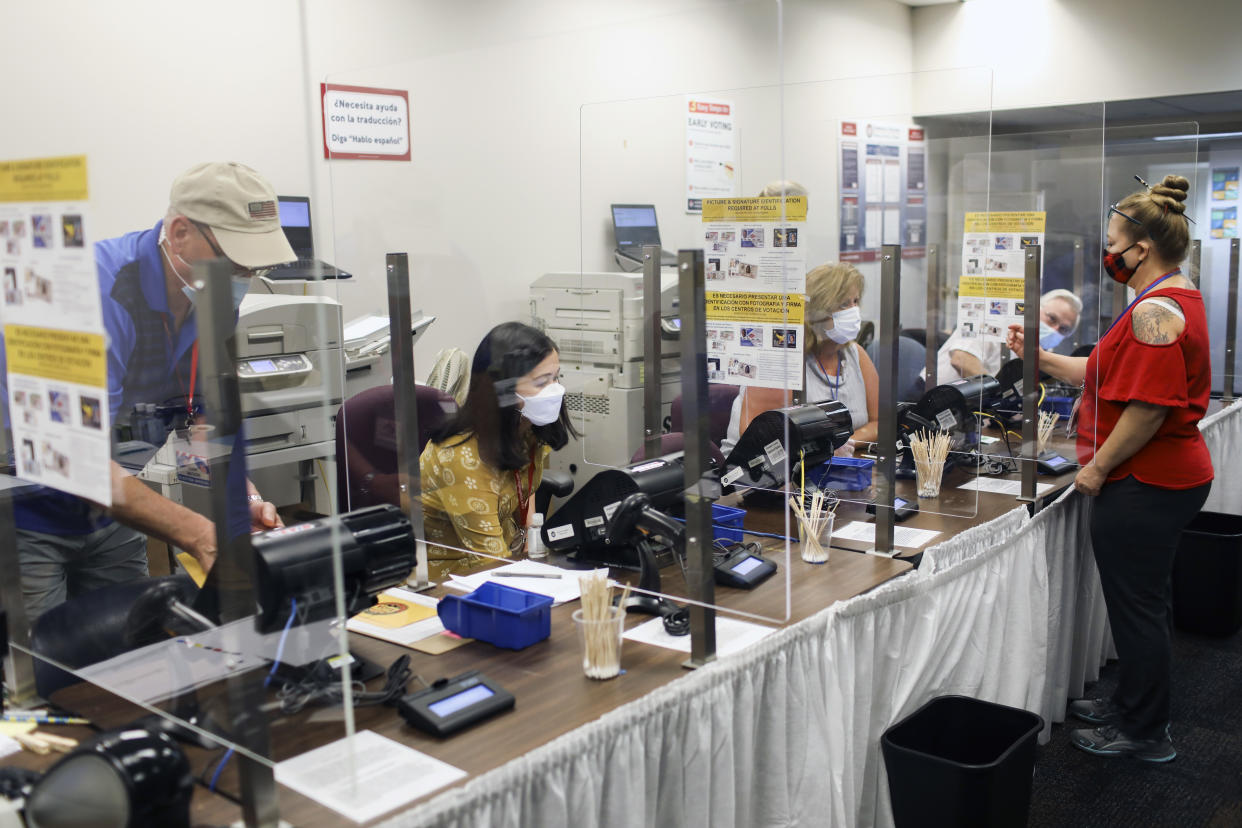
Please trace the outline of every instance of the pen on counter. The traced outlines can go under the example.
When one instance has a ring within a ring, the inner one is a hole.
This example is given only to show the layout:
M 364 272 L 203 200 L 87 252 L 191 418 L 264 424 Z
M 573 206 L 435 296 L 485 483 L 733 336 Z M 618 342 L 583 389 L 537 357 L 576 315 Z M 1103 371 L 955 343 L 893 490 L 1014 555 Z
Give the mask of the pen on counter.
M 562 575 L 558 573 L 533 573 L 511 572 L 493 572 L 491 577 L 522 578 L 561 579 Z
M 0 715 L 0 721 L 15 722 L 33 722 L 39 724 L 78 725 L 89 725 L 90 721 L 84 718 L 53 715 L 42 713 L 11 711 Z

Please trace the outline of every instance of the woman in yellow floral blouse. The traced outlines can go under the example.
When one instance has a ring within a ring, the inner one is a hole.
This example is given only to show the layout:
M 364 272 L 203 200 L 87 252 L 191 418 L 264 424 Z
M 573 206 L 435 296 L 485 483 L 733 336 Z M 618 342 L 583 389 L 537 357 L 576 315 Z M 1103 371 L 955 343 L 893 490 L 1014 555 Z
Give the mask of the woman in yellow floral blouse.
M 442 579 L 452 572 L 465 572 L 481 562 L 474 552 L 493 557 L 513 557 L 521 552 L 537 489 L 549 453 L 564 446 L 573 430 L 563 402 L 565 388 L 559 384 L 559 358 L 555 343 L 538 329 L 512 321 L 495 327 L 483 340 L 474 354 L 469 392 L 458 413 L 437 429 L 421 455 L 422 497 L 432 579 Z

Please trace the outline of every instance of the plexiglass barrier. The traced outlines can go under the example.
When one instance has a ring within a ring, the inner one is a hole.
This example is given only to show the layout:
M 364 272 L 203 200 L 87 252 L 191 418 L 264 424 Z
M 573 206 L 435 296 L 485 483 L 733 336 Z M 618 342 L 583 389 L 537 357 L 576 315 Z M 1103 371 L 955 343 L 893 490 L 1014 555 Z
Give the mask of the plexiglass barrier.
M 364 606 L 375 556 L 341 562 L 341 547 L 357 551 L 357 532 L 316 515 L 333 511 L 325 487 L 335 454 L 331 423 L 343 394 L 340 304 L 316 291 L 319 274 L 306 274 L 284 295 L 280 271 L 267 268 L 295 257 L 281 229 L 290 209 L 259 172 L 220 164 L 180 176 L 164 221 L 119 239 L 99 239 L 83 216 L 51 202 L 31 206 L 32 216 L 53 218 L 60 232 L 40 245 L 17 244 L 6 251 L 15 267 L 50 278 L 37 295 L 19 289 L 6 295 L 6 324 L 35 299 L 63 316 L 29 316 L 51 355 L 85 341 L 97 372 L 73 374 L 29 360 L 20 329 L 8 328 L 8 420 L 16 453 L 11 532 L 17 565 L 9 573 L 25 600 L 7 606 L 15 647 L 33 655 L 34 693 L 109 729 L 153 713 L 151 724 L 208 747 L 219 770 L 238 752 L 249 773 L 298 752 L 309 727 L 327 742 L 346 734 L 340 717 L 308 725 L 302 709 L 351 695 L 351 669 L 341 663 L 344 615 Z M 194 195 L 203 176 L 252 200 L 268 233 L 248 251 Z M 77 272 L 94 288 L 97 270 L 106 291 L 73 295 L 69 274 Z

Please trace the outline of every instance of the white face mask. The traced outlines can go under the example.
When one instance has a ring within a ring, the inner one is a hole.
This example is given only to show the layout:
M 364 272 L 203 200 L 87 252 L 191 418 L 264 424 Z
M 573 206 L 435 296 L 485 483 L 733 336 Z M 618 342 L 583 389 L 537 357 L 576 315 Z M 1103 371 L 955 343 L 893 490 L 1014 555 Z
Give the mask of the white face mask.
M 823 328 L 819 331 L 829 339 L 839 344 L 844 344 L 856 338 L 861 330 L 861 310 L 857 305 L 837 312 L 832 315 L 833 327 L 829 328 Z
M 542 426 L 550 424 L 558 418 L 565 392 L 564 386 L 559 383 L 552 383 L 545 387 L 536 395 L 529 397 L 517 394 L 523 403 L 521 414 L 536 426 Z
M 1042 320 L 1040 322 L 1040 345 L 1045 349 L 1051 350 L 1055 348 L 1064 340 L 1065 336 Z
M 197 300 L 201 291 L 186 281 L 174 264 L 163 244 L 159 244 L 160 249 L 165 253 L 170 268 L 182 283 L 181 291 L 190 302 L 192 306 L 197 306 Z M 251 280 L 249 276 L 238 277 L 234 275 L 231 279 L 232 303 L 235 312 L 239 310 L 242 301 L 250 288 Z M 171 255 L 176 257 L 187 269 L 192 271 L 192 266 L 178 254 L 172 251 Z M 161 228 L 161 243 L 167 239 L 163 228 Z

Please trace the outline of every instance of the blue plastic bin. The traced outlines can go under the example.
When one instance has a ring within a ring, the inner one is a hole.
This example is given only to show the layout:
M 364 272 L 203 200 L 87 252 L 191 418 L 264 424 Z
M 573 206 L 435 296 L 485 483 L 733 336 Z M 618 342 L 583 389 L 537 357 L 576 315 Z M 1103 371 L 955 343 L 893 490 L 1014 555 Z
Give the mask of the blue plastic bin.
M 743 539 L 743 523 L 746 510 L 713 503 L 712 508 L 713 538 L 717 541 L 724 541 L 728 543 L 741 543 Z
M 1043 410 L 1059 414 L 1063 418 L 1068 418 L 1072 412 L 1074 401 L 1071 397 L 1047 396 L 1044 400 L 1040 407 Z
M 834 457 L 827 462 L 807 471 L 807 481 L 820 489 L 855 491 L 866 489 L 871 485 L 874 459 L 864 458 Z
M 490 582 L 464 596 L 447 595 L 440 601 L 437 610 L 439 617 L 447 629 L 461 636 L 487 642 L 499 647 L 518 650 L 545 639 L 550 636 L 550 612 L 554 598 Z

